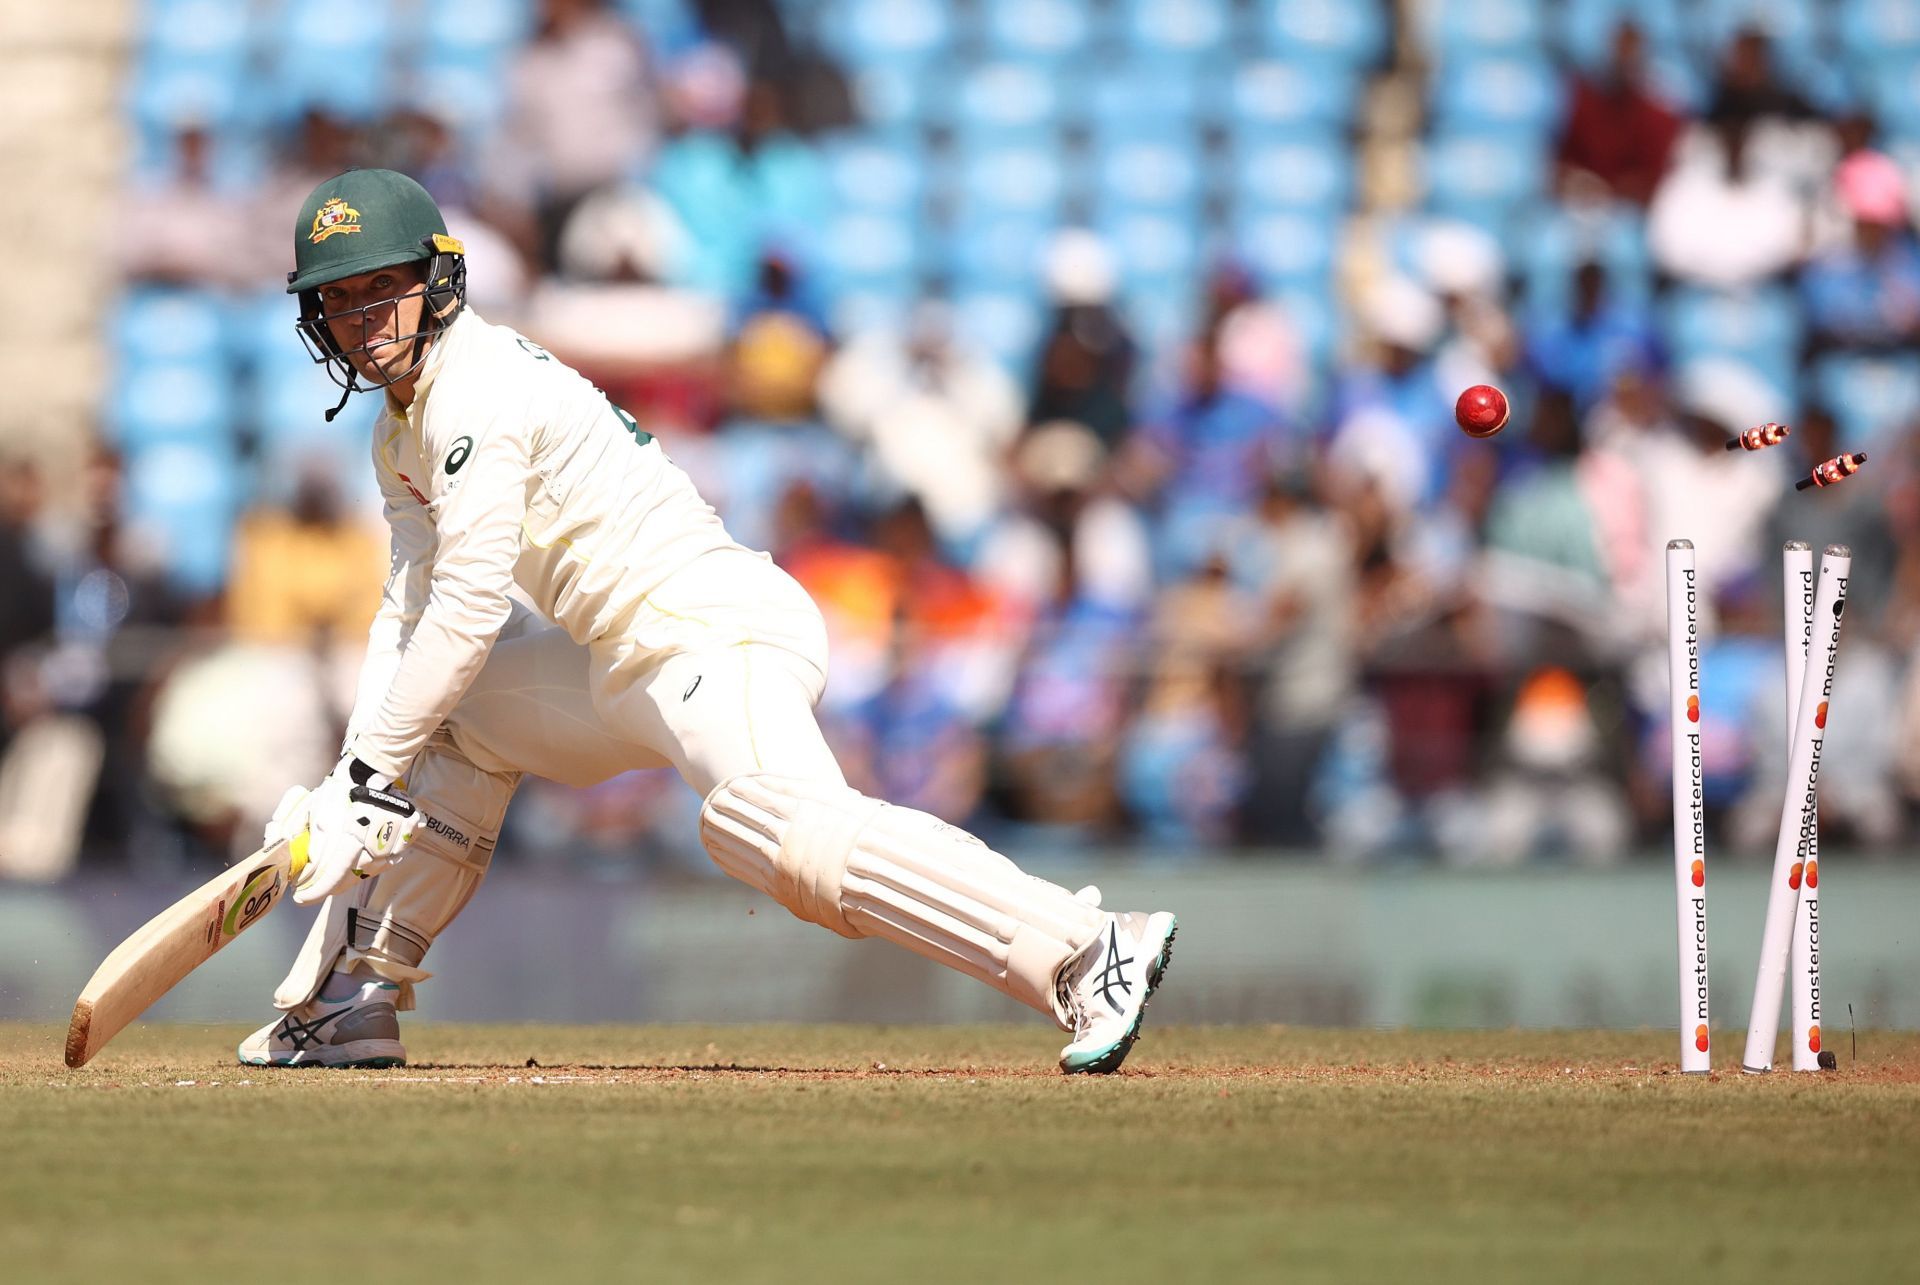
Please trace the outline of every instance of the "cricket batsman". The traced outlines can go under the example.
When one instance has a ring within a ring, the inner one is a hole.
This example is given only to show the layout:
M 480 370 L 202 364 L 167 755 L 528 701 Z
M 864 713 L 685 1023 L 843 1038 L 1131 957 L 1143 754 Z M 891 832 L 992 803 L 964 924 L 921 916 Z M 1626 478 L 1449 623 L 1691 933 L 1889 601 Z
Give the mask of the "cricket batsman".
M 971 835 L 930 815 L 867 797 L 848 786 L 813 717 L 826 681 L 827 637 L 817 606 L 767 555 L 741 547 L 656 440 L 587 380 L 531 341 L 467 309 L 464 255 L 427 192 L 402 173 L 353 170 L 320 184 L 299 211 L 288 291 L 299 299 L 298 331 L 342 389 L 382 395 L 371 451 L 391 534 L 392 562 L 339 763 L 313 790 L 290 789 L 267 828 L 268 843 L 307 831 L 309 860 L 293 900 L 325 904 L 273 1002 L 282 1015 L 239 1045 L 245 1065 L 404 1065 L 397 1013 L 410 1009 L 426 953 L 483 882 L 507 806 L 524 773 L 584 786 L 630 769 L 672 765 L 703 798 L 700 839 L 715 863 L 801 917 L 850 938 L 879 937 L 966 974 L 1048 1015 L 1071 1037 L 1059 1057 L 1063 1072 L 1110 1072 L 1122 1065 L 1168 962 L 1177 921 L 1171 912 L 1109 914 L 1090 889 L 1079 895 L 1025 873 Z

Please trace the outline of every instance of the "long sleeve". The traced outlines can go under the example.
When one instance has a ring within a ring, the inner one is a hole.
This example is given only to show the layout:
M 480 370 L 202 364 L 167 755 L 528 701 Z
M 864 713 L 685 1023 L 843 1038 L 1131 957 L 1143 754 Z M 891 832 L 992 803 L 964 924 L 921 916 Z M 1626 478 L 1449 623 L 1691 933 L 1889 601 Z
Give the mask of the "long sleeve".
M 382 463 L 376 452 L 376 475 L 384 503 L 383 513 L 390 531 L 390 568 L 376 615 L 370 627 L 367 653 L 360 672 L 353 710 L 348 722 L 347 741 L 350 745 L 376 714 L 398 668 L 402 652 L 428 601 L 428 581 L 437 537 L 425 512 L 389 464 Z
M 447 716 L 480 670 L 511 610 L 509 594 L 519 550 L 527 487 L 533 471 L 529 430 L 519 415 L 506 413 L 461 428 L 473 442 L 454 468 L 465 470 L 434 503 L 439 512 L 431 519 L 412 495 L 400 502 L 388 493 L 388 512 L 395 531 L 395 569 L 374 635 L 356 714 L 351 751 L 378 772 L 398 777 Z M 390 677 L 369 717 L 360 717 L 377 679 L 374 653 L 390 646 L 394 655 Z M 415 521 L 424 531 L 429 554 L 422 567 L 416 557 Z M 415 575 L 424 578 L 424 594 L 416 598 Z M 411 503 L 411 513 L 394 522 L 396 505 L 404 512 Z M 409 605 L 423 598 L 425 605 L 416 612 Z

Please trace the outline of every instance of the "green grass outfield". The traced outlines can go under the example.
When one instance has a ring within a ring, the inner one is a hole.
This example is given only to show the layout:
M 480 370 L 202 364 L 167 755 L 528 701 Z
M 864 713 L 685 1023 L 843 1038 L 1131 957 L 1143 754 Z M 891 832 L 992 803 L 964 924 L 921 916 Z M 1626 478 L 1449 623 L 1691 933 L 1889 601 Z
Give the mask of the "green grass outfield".
M 0 1024 L 0 1275 L 9 1281 L 500 1281 L 1341 1281 L 1879 1281 L 1908 1278 L 1920 1253 L 1920 1036 L 1862 1033 L 1857 1062 L 1840 1036 L 1841 1070 L 1822 1076 L 1678 1076 L 1670 1034 L 1345 1032 L 1263 1028 L 1152 1030 L 1120 1077 L 1063 1079 L 1051 1070 L 1058 1040 L 1040 1028 L 480 1027 L 420 1024 L 409 1035 L 415 1066 L 388 1072 L 269 1071 L 230 1064 L 239 1028 L 137 1027 L 78 1073 L 60 1065 L 61 1030 Z M 1717 1056 L 1731 1062 L 1737 1033 L 1726 1032 Z

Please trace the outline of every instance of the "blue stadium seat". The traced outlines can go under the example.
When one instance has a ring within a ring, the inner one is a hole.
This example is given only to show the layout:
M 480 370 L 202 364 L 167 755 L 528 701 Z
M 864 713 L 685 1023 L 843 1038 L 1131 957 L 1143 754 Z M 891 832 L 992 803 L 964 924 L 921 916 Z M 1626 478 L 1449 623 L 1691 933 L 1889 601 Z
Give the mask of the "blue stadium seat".
M 137 69 L 129 82 L 127 104 L 135 123 L 144 131 L 143 150 L 156 157 L 163 151 L 166 137 L 179 127 L 201 124 L 217 127 L 240 118 L 245 79 L 241 65 L 202 65 L 176 62 L 163 65 L 146 62 Z
M 1683 114 L 1704 112 L 1708 104 L 1712 81 L 1707 71 L 1683 53 L 1676 51 L 1671 53 L 1656 53 L 1649 60 L 1649 79 L 1654 89 Z
M 1558 129 L 1564 108 L 1560 75 L 1541 58 L 1489 58 L 1463 63 L 1433 81 L 1435 126 L 1437 130 L 1507 131 L 1539 137 Z
M 1920 5 L 1911 0 L 1841 0 L 1837 20 L 1837 34 L 1840 45 L 1850 60 L 1860 62 L 1895 55 L 1920 56 Z
M 381 408 L 381 397 L 374 392 L 356 393 L 331 423 L 324 416 L 339 399 L 341 391 L 322 368 L 301 354 L 288 353 L 274 364 L 257 368 L 250 389 L 245 421 L 265 451 L 275 455 L 298 454 L 307 451 L 327 451 L 343 458 L 365 458 L 367 437 Z
M 960 74 L 952 92 L 953 125 L 957 135 L 974 140 L 1039 141 L 1051 137 L 1059 121 L 1061 96 L 1056 74 L 1043 65 L 1023 62 L 995 62 L 978 65 Z
M 1544 6 L 1535 0 L 1435 0 L 1420 11 L 1420 35 L 1437 64 L 1450 66 L 1463 59 L 1493 55 L 1538 56 L 1546 38 Z
M 834 197 L 842 209 L 911 215 L 919 210 L 928 186 L 926 156 L 917 139 L 868 131 L 839 136 L 826 144 L 823 156 Z
M 832 296 L 829 320 L 836 334 L 843 338 L 872 332 L 902 333 L 911 323 L 918 294 L 866 290 L 851 285 Z
M 1596 260 L 1605 267 L 1613 296 L 1626 302 L 1641 303 L 1652 297 L 1653 271 L 1645 237 L 1644 219 L 1625 206 L 1602 215 L 1574 214 L 1558 207 L 1543 209 L 1528 219 L 1512 242 L 1511 265 L 1523 280 L 1522 292 L 1527 309 L 1537 315 L 1560 315 L 1570 303 L 1573 273 L 1585 261 Z
M 221 297 L 212 291 L 160 288 L 137 288 L 128 292 L 113 309 L 110 323 L 113 348 L 119 360 L 138 363 L 219 359 L 223 351 L 225 314 Z
M 670 57 L 699 43 L 705 38 L 691 0 L 619 0 L 618 7 L 622 14 L 642 35 L 651 50 Z
M 865 123 L 881 130 L 906 130 L 945 120 L 949 103 L 944 84 L 921 69 L 904 66 L 878 65 L 858 69 L 852 76 L 853 92 L 860 116 Z
M 1817 358 L 1808 374 L 1809 393 L 1831 412 L 1849 449 L 1871 449 L 1893 434 L 1902 434 L 1920 415 L 1920 359 L 1909 355 L 1860 355 L 1833 353 Z
M 1038 291 L 1045 252 L 1058 225 L 1056 219 L 1006 214 L 962 216 L 954 224 L 935 265 L 956 283 L 956 292 L 1033 294 Z
M 1330 361 L 1343 337 L 1341 314 L 1335 307 L 1329 291 L 1298 288 L 1276 292 L 1272 298 L 1285 312 L 1297 330 L 1310 362 L 1316 366 L 1321 366 Z
M 1244 262 L 1271 291 L 1325 291 L 1335 258 L 1337 226 L 1327 218 L 1290 211 L 1242 211 L 1233 222 L 1232 238 L 1237 260 Z
M 129 87 L 128 104 L 137 123 L 162 132 L 193 121 L 215 127 L 239 118 L 252 34 L 251 11 L 246 0 L 156 0 L 142 7 L 137 52 Z
M 962 147 L 955 176 L 955 194 L 959 205 L 968 217 L 995 217 L 1007 215 L 1051 222 L 1059 210 L 1067 186 L 1059 148 L 1037 143 Z
M 1624 20 L 1633 22 L 1643 33 L 1649 53 L 1659 57 L 1671 58 L 1682 54 L 1684 41 L 1679 8 L 1669 0 L 1569 0 L 1563 5 L 1553 6 L 1559 21 L 1558 43 L 1578 66 L 1592 70 L 1607 63 L 1617 27 Z
M 855 289 L 873 293 L 907 295 L 914 291 L 921 264 L 921 224 L 917 219 L 876 212 L 842 214 L 827 226 L 822 245 L 822 267 L 834 289 Z
M 424 0 L 420 22 L 419 41 L 429 53 L 483 53 L 499 57 L 508 54 L 533 35 L 533 8 L 523 0 Z
M 1881 125 L 1891 134 L 1901 137 L 1920 137 L 1920 59 L 1898 55 L 1876 60 L 1863 69 L 1866 97 Z
M 1122 211 L 1103 215 L 1094 227 L 1110 246 L 1125 287 L 1132 290 L 1150 289 L 1188 295 L 1197 288 L 1201 259 L 1198 229 L 1193 219 L 1146 211 Z
M 1160 58 L 1207 59 L 1222 51 L 1229 35 L 1231 22 L 1230 6 L 1226 0 L 1126 0 L 1124 19 L 1127 41 L 1133 48 Z
M 497 124 L 504 106 L 507 72 L 513 57 L 532 34 L 533 10 L 521 0 L 426 0 L 417 35 L 410 36 L 405 47 L 416 52 L 407 71 L 409 101 L 424 106 L 458 129 L 480 136 Z
M 251 19 L 253 7 L 248 0 L 149 0 L 138 7 L 138 40 L 143 56 L 163 61 L 205 59 L 244 60 L 252 37 Z
M 1199 124 L 1211 104 L 1208 89 L 1218 81 L 1209 69 L 1178 62 L 1168 64 L 1137 57 L 1103 63 L 1087 71 L 1069 96 L 1066 109 L 1091 126 L 1096 133 L 1143 128 L 1184 128 Z
M 408 103 L 428 110 L 449 126 L 482 140 L 499 123 L 505 106 L 507 63 L 503 57 L 484 51 L 433 50 L 425 53 L 409 74 Z
M 988 354 L 1010 370 L 1024 374 L 1033 359 L 1044 315 L 1042 307 L 1031 293 L 1016 291 L 966 291 L 952 298 L 954 330 L 957 336 Z
M 1432 212 L 1471 223 L 1502 237 L 1514 212 L 1540 195 L 1546 170 L 1540 146 L 1529 138 L 1508 133 L 1472 133 L 1463 131 L 1437 135 L 1428 142 L 1423 160 L 1427 187 L 1427 206 Z
M 1811 0 L 1697 0 L 1691 9 L 1691 36 L 1702 57 L 1711 64 L 1739 29 L 1749 25 L 1758 25 L 1771 36 L 1775 57 L 1791 60 L 1796 49 L 1808 48 L 1822 35 Z
M 1267 47 L 1282 56 L 1316 65 L 1334 65 L 1346 68 L 1373 66 L 1384 59 L 1389 49 L 1390 25 L 1386 5 L 1375 0 L 1260 0 Z
M 226 444 L 192 444 L 175 442 L 137 453 L 126 460 L 124 497 L 133 530 L 155 538 L 170 580 L 178 587 L 196 595 L 214 592 L 226 581 L 231 534 L 242 496 L 241 477 L 233 451 Z
M 1291 136 L 1234 138 L 1231 188 L 1237 201 L 1253 209 L 1273 210 L 1286 209 L 1326 213 L 1343 210 L 1352 198 L 1353 164 L 1350 146 L 1337 136 L 1302 132 Z
M 1106 209 L 1162 210 L 1185 214 L 1191 218 L 1204 192 L 1205 178 L 1201 154 L 1191 133 L 1167 129 L 1139 131 L 1103 138 L 1098 145 L 1095 167 L 1095 190 L 1099 204 Z
M 387 6 L 357 6 L 351 22 L 342 21 L 339 12 L 300 0 L 286 0 L 267 29 L 270 55 L 266 81 L 258 87 L 264 106 L 275 115 L 288 119 L 307 106 L 319 106 L 349 119 L 366 120 L 385 112 L 401 87 L 396 76 L 394 16 Z
M 1197 280 L 1144 279 L 1138 282 L 1129 282 L 1121 292 L 1118 307 L 1138 344 L 1149 354 L 1169 352 L 1192 337 L 1198 321 Z
M 1058 61 L 1076 58 L 1087 52 L 1092 32 L 1088 6 L 1079 0 L 984 0 L 983 27 L 986 50 L 991 57 L 1036 61 Z
M 1259 129 L 1290 131 L 1306 128 L 1345 129 L 1352 121 L 1361 90 L 1360 79 L 1350 71 L 1334 68 L 1315 68 L 1299 63 L 1268 60 L 1236 63 L 1227 84 L 1224 116 L 1229 128 L 1241 133 Z
M 340 389 L 311 358 L 294 327 L 295 310 L 289 297 L 277 291 L 264 291 L 236 303 L 230 313 L 230 347 L 235 363 L 246 373 L 244 404 L 239 408 L 242 422 L 269 457 L 295 455 L 310 451 L 328 451 L 356 466 L 365 457 L 368 431 L 381 406 L 378 395 L 357 393 L 330 424 L 324 415 L 339 399 Z
M 1725 356 L 1741 359 L 1775 380 L 1796 368 L 1804 325 L 1795 296 L 1782 287 L 1766 287 L 1728 292 L 1693 287 L 1677 291 L 1662 305 L 1663 328 L 1677 365 L 1701 356 Z
M 830 48 L 857 68 L 888 64 L 921 64 L 932 61 L 947 50 L 953 34 L 949 6 L 941 0 L 835 0 L 823 16 L 823 27 Z
M 184 442 L 221 444 L 224 449 L 232 450 L 235 412 L 232 371 L 222 352 L 188 355 L 165 359 L 124 358 L 118 365 L 108 397 L 105 420 L 110 438 L 130 456 L 164 445 Z
M 1705 0 L 1694 11 L 1690 26 L 1698 65 L 1712 67 L 1735 34 L 1743 27 L 1756 24 L 1770 36 L 1773 59 L 1782 76 L 1821 107 L 1835 111 L 1854 106 L 1855 97 L 1844 68 L 1837 65 L 1829 38 L 1831 24 L 1823 7 L 1810 0 Z

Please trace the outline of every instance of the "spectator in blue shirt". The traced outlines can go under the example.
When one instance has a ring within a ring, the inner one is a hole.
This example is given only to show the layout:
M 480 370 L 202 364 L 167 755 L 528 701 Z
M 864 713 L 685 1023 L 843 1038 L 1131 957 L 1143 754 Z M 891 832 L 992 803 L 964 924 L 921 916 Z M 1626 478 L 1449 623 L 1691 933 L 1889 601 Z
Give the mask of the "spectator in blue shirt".
M 1861 152 L 1847 158 L 1835 175 L 1836 192 L 1852 223 L 1852 243 L 1815 258 L 1803 272 L 1801 287 L 1815 347 L 1872 351 L 1905 346 L 1920 338 L 1920 254 L 1909 229 L 1903 177 L 1896 163 L 1881 153 Z
M 1153 418 L 1135 437 L 1135 458 L 1159 489 L 1157 545 L 1163 572 L 1173 578 L 1189 573 L 1207 560 L 1227 524 L 1254 509 L 1266 482 L 1286 460 L 1292 434 L 1280 412 L 1264 401 L 1225 384 L 1216 336 L 1208 335 L 1191 348 L 1186 384 L 1166 411 Z
M 1598 262 L 1586 262 L 1576 271 L 1574 301 L 1569 314 L 1545 319 L 1534 327 L 1527 341 L 1527 358 L 1543 383 L 1569 391 L 1582 416 L 1590 410 L 1610 391 L 1622 371 L 1648 369 L 1657 365 L 1658 344 L 1652 323 L 1645 311 L 1619 302 L 1610 295 L 1605 270 Z
M 1395 509 L 1427 509 L 1447 493 L 1455 453 L 1472 443 L 1453 426 L 1453 401 L 1458 392 L 1441 386 L 1431 352 L 1444 332 L 1445 318 L 1440 304 L 1421 286 L 1405 278 L 1389 277 L 1375 283 L 1360 297 L 1359 320 L 1373 343 L 1374 357 L 1342 371 L 1335 391 L 1333 455 L 1350 460 L 1361 471 L 1385 471 L 1391 475 L 1387 497 Z

